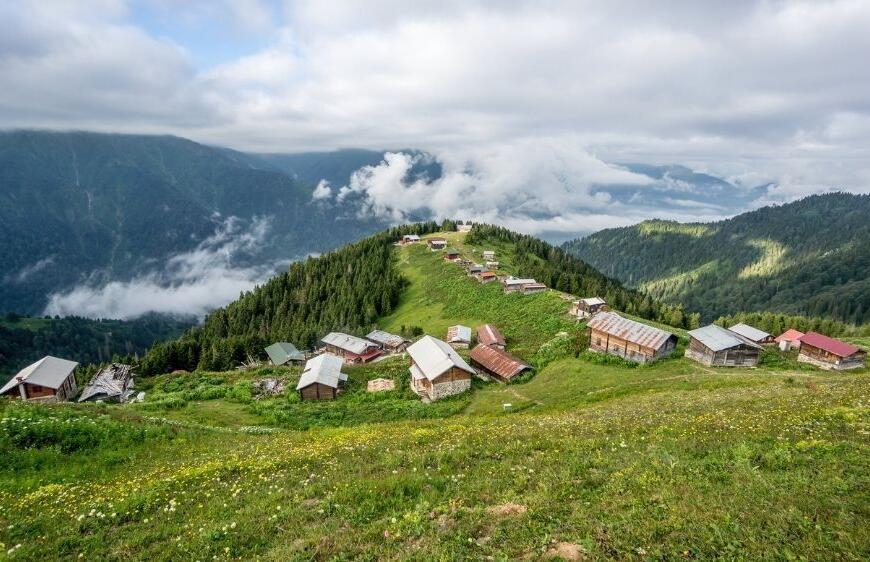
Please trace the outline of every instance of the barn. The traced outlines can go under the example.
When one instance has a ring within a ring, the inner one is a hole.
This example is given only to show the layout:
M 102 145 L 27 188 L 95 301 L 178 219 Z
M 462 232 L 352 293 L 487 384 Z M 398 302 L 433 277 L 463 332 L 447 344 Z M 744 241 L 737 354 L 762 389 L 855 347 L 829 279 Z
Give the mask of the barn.
M 506 342 L 505 338 L 495 326 L 491 324 L 485 324 L 477 327 L 477 340 L 479 344 L 483 345 L 496 347 L 504 350 L 506 346 Z
M 634 362 L 643 363 L 651 362 L 669 355 L 674 351 L 677 341 L 677 336 L 671 333 L 621 316 L 612 312 L 600 312 L 591 319 L 587 325 L 590 337 L 589 350 L 615 355 Z
M 288 342 L 277 342 L 265 348 L 265 350 L 273 365 L 283 365 L 289 362 L 298 361 L 304 361 L 305 357 L 303 353 L 298 350 L 294 345 Z
M 572 302 L 571 315 L 575 316 L 579 319 L 583 319 L 590 318 L 599 312 L 608 311 L 609 309 L 605 300 L 599 297 L 588 297 Z
M 472 331 L 470 327 L 459 325 L 448 327 L 446 340 L 448 344 L 454 348 L 463 348 L 467 349 L 470 345 L 472 337 Z
M 798 355 L 798 361 L 811 364 L 826 370 L 846 370 L 864 367 L 867 353 L 854 345 L 814 332 L 808 332 L 800 338 L 800 351 Z
M 131 365 L 112 363 L 96 373 L 82 392 L 78 400 L 80 402 L 101 400 L 105 402 L 126 402 L 134 392 L 134 376 Z
M 66 401 L 72 399 L 77 391 L 75 371 L 79 363 L 51 356 L 47 356 L 21 370 L 0 389 L 0 395 L 17 396 L 25 400 Z
M 738 334 L 754 342 L 762 345 L 766 345 L 775 343 L 774 338 L 771 334 L 744 323 L 738 323 L 728 328 L 729 330 Z
M 343 361 L 341 357 L 328 353 L 323 353 L 307 361 L 296 388 L 301 400 L 331 400 L 336 398 L 341 384 L 347 381 L 347 375 L 341 372 Z
M 376 343 L 384 350 L 391 353 L 396 353 L 404 351 L 410 342 L 403 337 L 381 330 L 375 330 L 366 335 L 366 339 Z
M 758 364 L 762 348 L 761 345 L 739 334 L 714 324 L 711 324 L 698 329 L 689 331 L 690 341 L 685 353 L 685 356 L 707 366 L 754 366 Z
M 507 382 L 524 372 L 531 370 L 531 366 L 518 358 L 508 353 L 501 348 L 489 345 L 479 344 L 470 352 L 470 357 L 472 364 L 478 366 L 489 374 L 502 381 Z
M 362 363 L 366 363 L 381 355 L 382 351 L 379 345 L 371 341 L 354 336 L 339 332 L 331 332 L 322 339 L 325 351 L 339 356 L 343 358 L 345 362 L 357 364 Z
M 474 371 L 453 348 L 446 343 L 426 334 L 419 340 L 408 347 L 407 351 L 411 359 L 410 371 L 411 377 L 411 389 L 422 398 L 432 401 L 448 396 L 462 393 L 470 389 L 471 381 Z

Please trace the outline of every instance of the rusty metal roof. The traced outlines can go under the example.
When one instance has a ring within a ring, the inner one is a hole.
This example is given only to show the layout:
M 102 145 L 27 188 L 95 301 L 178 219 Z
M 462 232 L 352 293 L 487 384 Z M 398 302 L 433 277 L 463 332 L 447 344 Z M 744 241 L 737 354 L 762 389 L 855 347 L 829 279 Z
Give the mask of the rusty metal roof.
M 658 349 L 670 338 L 675 336 L 671 333 L 618 315 L 612 312 L 599 312 L 588 322 L 587 326 L 593 329 L 604 332 L 635 344 L 652 349 Z
M 496 345 L 505 346 L 506 342 L 504 337 L 494 325 L 490 324 L 485 324 L 477 328 L 478 343 L 485 345 Z
M 475 362 L 487 370 L 505 379 L 509 379 L 514 377 L 524 371 L 531 368 L 528 364 L 516 357 L 498 348 L 486 345 L 478 344 L 470 353 L 470 358 Z

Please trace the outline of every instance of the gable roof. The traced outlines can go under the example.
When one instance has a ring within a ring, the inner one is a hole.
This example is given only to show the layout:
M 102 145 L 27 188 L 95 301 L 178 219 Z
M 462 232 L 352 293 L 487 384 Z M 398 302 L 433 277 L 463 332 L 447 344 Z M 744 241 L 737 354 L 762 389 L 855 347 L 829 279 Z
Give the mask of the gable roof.
M 482 344 L 478 344 L 470 353 L 471 358 L 486 369 L 505 379 L 509 379 L 519 374 L 525 370 L 531 369 L 531 366 L 514 356 L 498 348 Z
M 292 360 L 296 360 L 300 361 L 305 359 L 304 354 L 299 351 L 294 345 L 288 342 L 277 342 L 265 348 L 267 354 L 274 365 L 282 365 Z
M 447 336 L 447 342 L 470 342 L 472 337 L 472 332 L 470 327 L 459 325 L 448 327 Z
M 796 341 L 806 334 L 795 329 L 789 329 L 781 334 L 774 339 L 778 343 L 782 341 Z
M 420 236 L 416 234 L 405 234 L 403 237 L 404 240 L 420 241 Z
M 536 284 L 538 282 L 534 279 L 530 278 L 516 278 L 511 276 L 504 279 L 503 282 L 506 286 L 519 286 L 532 284 Z
M 477 328 L 478 343 L 485 345 L 496 345 L 505 346 L 506 342 L 505 338 L 496 327 L 491 324 L 485 324 Z
M 83 391 L 78 400 L 80 403 L 96 396 L 104 395 L 108 398 L 119 397 L 126 391 L 133 376 L 131 365 L 118 364 L 114 363 L 105 367 L 95 374 Z
M 76 362 L 51 356 L 47 356 L 21 370 L 0 389 L 0 395 L 16 387 L 23 382 L 53 389 L 58 389 L 79 364 Z
M 303 372 L 295 389 L 300 390 L 312 384 L 317 383 L 334 388 L 338 387 L 340 381 L 347 381 L 347 375 L 341 372 L 343 361 L 341 357 L 328 353 L 323 353 L 313 358 L 306 362 Z
M 463 370 L 473 375 L 474 371 L 456 351 L 446 343 L 431 336 L 427 335 L 408 347 L 407 351 L 413 362 L 411 373 L 416 378 L 424 377 L 431 381 L 450 369 L 455 367 Z
M 587 298 L 581 298 L 578 302 L 582 302 L 589 306 L 601 305 L 606 304 L 605 300 L 599 297 L 589 297 Z
M 739 323 L 727 329 L 745 337 L 755 342 L 759 342 L 772 336 L 768 333 L 744 323 Z
M 658 349 L 670 339 L 676 337 L 672 333 L 621 316 L 612 312 L 599 312 L 586 324 L 590 328 L 595 329 L 647 348 Z
M 359 355 L 364 354 L 368 348 L 377 345 L 372 342 L 366 340 L 362 338 L 339 332 L 331 332 L 323 337 L 321 341 L 327 344 L 332 345 L 346 351 Z
M 716 353 L 720 351 L 741 345 L 746 345 L 762 350 L 762 346 L 747 338 L 739 334 L 722 327 L 714 324 L 710 324 L 701 328 L 689 331 L 688 334 Z
M 860 351 L 860 348 L 851 344 L 814 332 L 809 332 L 800 338 L 801 343 L 809 345 L 829 352 L 840 357 L 847 357 Z
M 387 346 L 399 346 L 407 341 L 405 338 L 382 330 L 375 330 L 366 335 L 366 339 L 368 339 L 379 344 Z

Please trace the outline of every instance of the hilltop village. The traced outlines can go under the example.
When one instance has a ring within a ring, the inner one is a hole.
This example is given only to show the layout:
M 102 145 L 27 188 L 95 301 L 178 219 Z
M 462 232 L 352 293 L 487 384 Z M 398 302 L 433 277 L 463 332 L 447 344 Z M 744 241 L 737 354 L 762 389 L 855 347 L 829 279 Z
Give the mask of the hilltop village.
M 302 369 L 294 388 L 301 401 L 339 400 L 349 379 L 343 367 L 373 364 L 398 355 L 407 360 L 408 386 L 425 403 L 471 391 L 473 379 L 503 383 L 526 379 L 536 371 L 531 363 L 511 352 L 511 343 L 501 332 L 504 327 L 489 322 L 474 326 L 450 325 L 444 333 L 420 334 L 410 337 L 378 329 L 358 335 L 336 331 L 323 334 L 317 347 L 301 351 L 292 342 L 278 341 L 262 350 L 271 366 L 297 366 Z M 797 361 L 825 370 L 842 371 L 864 367 L 867 353 L 856 346 L 816 332 L 803 333 L 791 328 L 775 336 L 743 322 L 727 327 L 711 324 L 686 332 L 684 356 L 706 367 L 756 367 L 765 349 L 796 353 Z M 564 315 L 585 326 L 588 351 L 612 356 L 631 363 L 648 364 L 668 358 L 679 349 L 680 335 L 612 309 L 599 295 L 559 295 L 565 302 Z M 32 401 L 133 402 L 145 400 L 145 392 L 135 392 L 134 366 L 114 363 L 97 371 L 80 391 L 76 383 L 77 362 L 48 356 L 24 368 L 0 389 L 0 395 Z M 446 236 L 406 234 L 394 242 L 397 247 L 424 245 L 429 251 L 456 266 L 456 276 L 466 276 L 483 285 L 499 283 L 505 295 L 530 296 L 550 290 L 545 284 L 517 272 L 510 274 L 502 267 L 497 250 L 489 249 L 467 253 L 453 247 Z M 379 377 L 367 382 L 367 392 L 382 392 L 396 389 L 397 380 Z M 274 395 L 284 391 L 284 381 L 269 379 L 255 382 L 259 392 Z M 254 368 L 263 363 L 257 358 L 241 368 Z M 469 231 L 471 225 L 460 225 L 459 236 Z

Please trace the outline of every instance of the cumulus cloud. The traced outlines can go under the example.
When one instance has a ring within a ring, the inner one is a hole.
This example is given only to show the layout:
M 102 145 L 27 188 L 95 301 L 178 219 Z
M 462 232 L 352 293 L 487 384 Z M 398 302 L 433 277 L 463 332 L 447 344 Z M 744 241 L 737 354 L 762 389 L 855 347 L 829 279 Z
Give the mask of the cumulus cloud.
M 328 181 L 321 179 L 318 184 L 312 193 L 312 199 L 314 200 L 329 199 L 332 195 L 332 190 L 330 186 Z
M 249 225 L 243 225 L 238 219 L 229 218 L 213 234 L 192 250 L 171 256 L 161 269 L 148 272 L 126 281 L 113 281 L 99 285 L 85 284 L 64 292 L 51 294 L 44 313 L 52 315 L 76 315 L 97 318 L 135 318 L 149 312 L 202 316 L 211 310 L 237 298 L 240 292 L 248 290 L 275 272 L 275 265 L 240 265 L 241 258 L 255 254 L 269 232 L 269 219 L 256 219 Z

